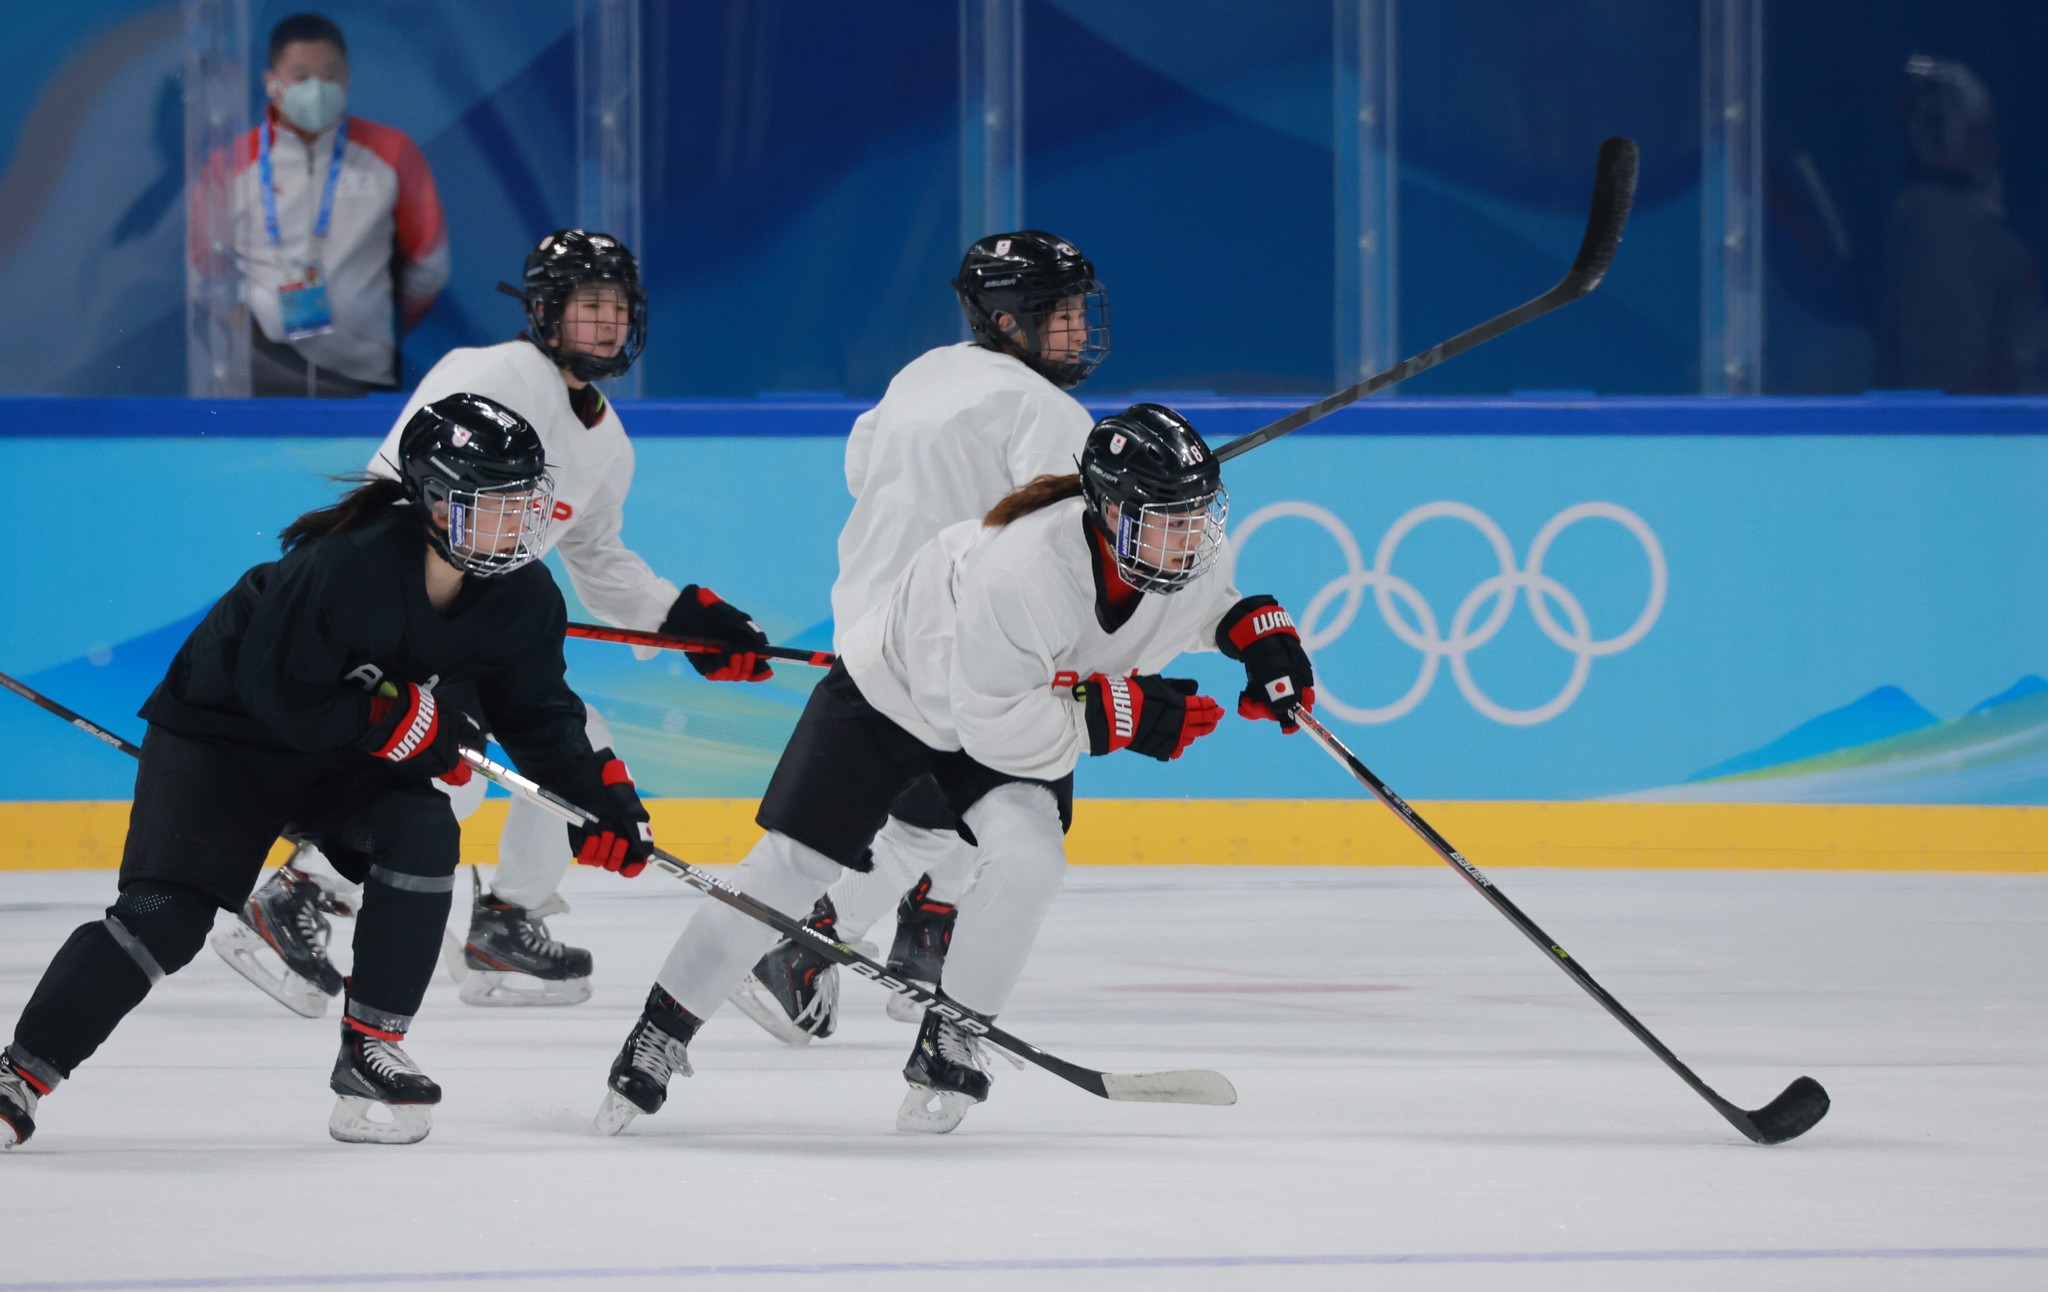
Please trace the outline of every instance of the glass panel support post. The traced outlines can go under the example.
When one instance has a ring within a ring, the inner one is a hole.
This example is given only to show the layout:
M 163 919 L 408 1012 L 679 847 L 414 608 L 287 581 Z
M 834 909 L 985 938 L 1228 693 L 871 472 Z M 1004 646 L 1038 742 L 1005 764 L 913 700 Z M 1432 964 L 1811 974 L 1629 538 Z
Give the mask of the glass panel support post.
M 614 235 L 638 256 L 644 256 L 642 178 L 641 0 L 576 0 L 577 224 L 584 229 Z M 602 385 L 611 397 L 634 398 L 642 392 L 639 366 Z M 643 260 L 641 271 L 644 282 L 648 273 Z
M 959 0 L 959 67 L 960 251 L 985 235 L 1022 228 L 1023 127 L 1022 0 Z
M 248 0 L 182 0 L 185 190 L 187 218 L 186 305 L 187 391 L 192 398 L 247 398 L 251 390 L 249 321 L 240 299 L 240 276 L 234 253 L 232 151 L 247 130 L 251 71 L 246 62 L 249 45 Z
M 1762 390 L 1763 318 L 1763 0 L 1702 0 L 1701 83 L 1702 164 L 1701 187 L 1701 391 L 1710 394 L 1755 394 Z
M 1335 220 L 1335 386 L 1346 387 L 1396 363 L 1398 282 L 1397 261 L 1395 42 L 1396 0 L 1333 0 Z

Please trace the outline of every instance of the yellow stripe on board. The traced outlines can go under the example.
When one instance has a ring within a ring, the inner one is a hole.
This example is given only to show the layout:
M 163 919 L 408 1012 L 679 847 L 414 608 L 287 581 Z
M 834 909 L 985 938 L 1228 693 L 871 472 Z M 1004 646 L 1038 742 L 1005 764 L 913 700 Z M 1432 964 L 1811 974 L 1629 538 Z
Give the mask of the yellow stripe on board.
M 1455 801 L 1417 804 L 1417 810 L 1476 865 L 1488 867 L 1746 868 L 2048 872 L 2048 808 Z M 1076 864 L 1429 865 L 1435 856 L 1390 812 L 1370 800 L 1081 800 L 1068 852 Z M 130 805 L 119 802 L 0 802 L 0 869 L 111 868 L 118 863 Z M 688 860 L 720 864 L 736 862 L 758 837 L 753 799 L 663 799 L 649 804 L 662 846 Z M 507 802 L 491 799 L 465 824 L 463 860 L 490 863 Z

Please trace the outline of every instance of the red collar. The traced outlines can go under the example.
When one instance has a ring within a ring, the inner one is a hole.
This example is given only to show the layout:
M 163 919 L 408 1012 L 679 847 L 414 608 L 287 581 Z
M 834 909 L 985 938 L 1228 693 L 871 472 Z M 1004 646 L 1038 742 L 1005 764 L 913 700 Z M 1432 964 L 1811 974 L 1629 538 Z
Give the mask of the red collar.
M 1097 620 L 1106 631 L 1114 632 L 1130 619 L 1143 595 L 1142 591 L 1127 582 L 1118 569 L 1108 536 L 1093 518 L 1084 516 L 1084 527 L 1095 556 L 1094 570 L 1097 595 Z

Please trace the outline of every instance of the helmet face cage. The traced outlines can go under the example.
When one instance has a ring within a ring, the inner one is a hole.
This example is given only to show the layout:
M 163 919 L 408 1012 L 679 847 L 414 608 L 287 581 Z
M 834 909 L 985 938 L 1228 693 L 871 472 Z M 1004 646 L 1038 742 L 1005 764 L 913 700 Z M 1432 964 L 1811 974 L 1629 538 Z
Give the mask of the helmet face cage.
M 954 283 L 972 334 L 981 345 L 1008 353 L 1064 389 L 1086 380 L 1110 351 L 1109 296 L 1090 263 L 1068 242 L 1039 230 L 984 237 L 970 248 Z M 1051 357 L 1045 353 L 1049 324 L 1062 303 L 1078 298 L 1081 303 L 1084 331 L 1075 355 Z M 1009 330 L 998 325 L 996 315 L 1007 314 L 1014 324 Z
M 507 574 L 541 557 L 553 519 L 555 486 L 552 477 L 544 472 L 535 477 L 470 488 L 456 488 L 441 480 L 429 480 L 422 492 L 424 505 L 446 521 L 446 528 L 430 526 L 436 549 L 445 559 L 466 573 L 488 578 Z
M 1087 379 L 1110 351 L 1110 307 L 1107 289 L 1097 280 L 1090 278 L 1074 285 L 1049 304 L 1018 317 L 1018 325 L 1025 337 L 1030 357 L 1025 362 L 1063 389 L 1077 386 Z M 1055 359 L 1047 356 L 1047 333 L 1053 316 L 1065 302 L 1079 296 L 1083 330 L 1079 348 L 1071 358 Z
M 1109 354 L 1111 333 L 1109 294 L 1100 282 L 1090 276 L 1054 289 L 1028 293 L 1022 291 L 980 290 L 962 284 L 958 289 L 971 331 L 980 343 L 1009 353 L 1064 390 L 1083 383 Z M 1064 302 L 1080 297 L 1084 331 L 1079 350 L 1070 358 L 1053 359 L 1045 355 L 1045 338 L 1051 318 Z M 1015 336 L 998 326 L 994 314 L 1005 313 L 1014 321 Z
M 1228 490 L 1219 485 L 1213 494 L 1184 501 L 1119 507 L 1112 533 L 1113 553 L 1120 576 L 1130 585 L 1144 592 L 1171 593 L 1188 585 L 1215 564 L 1222 551 L 1229 504 Z M 1106 529 L 1110 518 L 1101 514 Z
M 584 382 L 607 380 L 625 374 L 644 350 L 647 332 L 647 302 L 634 257 L 623 245 L 606 235 L 568 229 L 549 235 L 528 255 L 521 289 L 532 339 L 572 376 Z M 586 284 L 612 284 L 619 289 L 627 308 L 626 334 L 618 353 L 604 356 L 565 349 L 560 329 L 569 299 L 577 287 Z

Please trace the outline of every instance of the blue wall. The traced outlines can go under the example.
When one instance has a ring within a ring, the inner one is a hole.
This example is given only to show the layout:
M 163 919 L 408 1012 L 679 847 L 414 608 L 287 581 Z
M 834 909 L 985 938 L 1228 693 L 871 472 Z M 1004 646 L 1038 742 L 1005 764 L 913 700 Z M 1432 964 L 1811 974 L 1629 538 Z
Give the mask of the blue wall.
M 1360 406 L 1230 466 L 1241 587 L 1275 592 L 1301 620 L 1323 678 L 1324 714 L 1402 792 L 1428 798 L 1572 800 L 1617 796 L 1741 801 L 2048 803 L 2048 402 L 1897 398 L 1838 401 L 1408 401 Z M 333 495 L 324 475 L 361 466 L 397 404 L 0 400 L 0 441 L 16 471 L 16 548 L 0 573 L 0 666 L 121 732 L 138 734 L 132 714 L 190 625 L 246 565 L 271 558 L 280 525 Z M 836 533 L 846 511 L 840 443 L 856 403 L 736 402 L 626 405 L 640 463 L 625 538 L 669 577 L 712 585 L 792 645 L 827 645 Z M 757 794 L 816 675 L 792 666 L 762 688 L 707 685 L 673 658 L 639 664 L 622 647 L 572 642 L 572 680 L 613 719 L 644 783 L 663 794 Z M 1112 796 L 1339 797 L 1352 790 L 1307 744 L 1236 718 L 1176 764 L 1091 759 L 1082 792 Z M 15 752 L 0 773 L 0 799 L 122 798 L 132 771 L 125 761 L 11 698 L 0 709 L 0 747 Z M 1188 404 L 1195 421 L 1217 442 L 1278 417 L 1284 405 Z M 1235 694 L 1234 667 L 1212 654 L 1182 661 L 1211 691 Z

